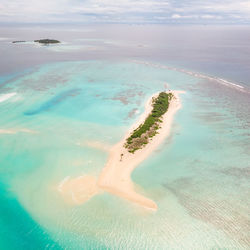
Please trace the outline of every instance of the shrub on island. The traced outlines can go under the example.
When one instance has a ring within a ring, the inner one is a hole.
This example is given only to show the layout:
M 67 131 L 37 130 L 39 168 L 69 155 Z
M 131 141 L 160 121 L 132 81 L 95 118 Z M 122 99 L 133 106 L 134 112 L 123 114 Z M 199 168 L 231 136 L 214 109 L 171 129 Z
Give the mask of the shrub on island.
M 167 112 L 169 105 L 170 101 L 173 97 L 172 93 L 161 92 L 157 97 L 153 98 L 152 103 L 153 108 L 151 112 L 145 120 L 143 124 L 141 124 L 138 128 L 134 130 L 130 136 L 126 139 L 125 148 L 127 148 L 130 153 L 134 153 L 136 150 L 140 149 L 148 143 L 150 138 L 154 137 L 157 133 L 157 131 L 160 127 L 160 123 L 162 122 L 161 117 Z
M 37 42 L 43 44 L 51 44 L 60 43 L 60 41 L 52 39 L 40 39 L 38 40 L 34 40 L 34 42 Z

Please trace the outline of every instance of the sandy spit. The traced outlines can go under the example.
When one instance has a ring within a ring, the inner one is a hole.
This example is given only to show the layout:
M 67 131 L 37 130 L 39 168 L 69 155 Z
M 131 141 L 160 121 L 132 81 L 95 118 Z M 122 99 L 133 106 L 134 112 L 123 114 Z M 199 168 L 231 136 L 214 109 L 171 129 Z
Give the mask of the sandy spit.
M 156 97 L 159 93 L 154 94 L 147 102 L 145 105 L 145 111 L 138 120 L 129 130 L 122 140 L 111 148 L 107 162 L 102 171 L 99 178 L 95 179 L 90 176 L 85 176 L 84 178 L 68 179 L 60 184 L 60 190 L 62 194 L 67 190 L 67 193 L 72 195 L 72 203 L 78 204 L 86 201 L 96 194 L 100 193 L 100 191 L 106 191 L 146 208 L 153 210 L 157 210 L 157 205 L 154 201 L 135 191 L 134 184 L 131 179 L 131 174 L 136 167 L 143 161 L 150 156 L 150 155 L 166 138 L 170 133 L 175 113 L 181 108 L 181 103 L 179 95 L 184 91 L 171 91 L 174 95 L 171 101 L 167 112 L 163 116 L 161 126 L 157 133 L 145 147 L 130 154 L 125 147 L 124 149 L 124 144 L 131 133 L 135 129 L 144 121 L 152 109 L 152 97 Z M 77 199 L 77 203 L 73 201 Z M 82 180 L 86 183 L 81 183 Z

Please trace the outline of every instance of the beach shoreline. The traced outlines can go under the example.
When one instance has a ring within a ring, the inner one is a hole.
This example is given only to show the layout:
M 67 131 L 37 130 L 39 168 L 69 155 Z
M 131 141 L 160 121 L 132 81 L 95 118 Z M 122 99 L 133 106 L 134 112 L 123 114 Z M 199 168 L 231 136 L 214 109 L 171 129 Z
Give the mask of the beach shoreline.
M 126 140 L 133 130 L 143 123 L 152 110 L 152 98 L 158 96 L 159 92 L 149 98 L 145 105 L 145 110 L 138 120 L 128 131 L 121 141 L 120 141 L 111 148 L 107 162 L 102 170 L 100 175 L 96 182 L 95 187 L 96 191 L 91 193 L 95 194 L 100 192 L 96 190 L 106 191 L 148 209 L 157 210 L 157 204 L 152 200 L 135 191 L 134 184 L 131 179 L 131 175 L 134 169 L 150 155 L 164 140 L 170 133 L 171 127 L 175 114 L 181 107 L 181 103 L 179 95 L 182 91 L 170 91 L 174 96 L 171 100 L 167 112 L 162 117 L 161 127 L 157 130 L 157 134 L 152 138 L 146 146 L 132 153 L 129 152 L 124 146 Z M 82 192 L 79 192 L 79 185 L 70 185 L 71 189 L 67 192 L 73 194 L 75 201 L 79 201 L 74 203 L 80 203 L 80 200 L 84 200 L 85 201 L 91 198 L 90 193 L 88 190 L 88 185 L 85 186 L 82 182 L 81 189 Z M 87 199 L 77 199 L 76 194 L 83 196 L 83 192 L 86 192 L 88 198 Z M 61 190 L 64 190 L 63 186 L 68 184 L 69 181 L 72 183 L 72 179 L 60 184 Z M 93 178 L 90 176 L 85 176 L 85 180 L 88 184 L 88 178 Z M 93 190 L 93 183 L 91 187 Z
M 107 163 L 104 168 L 98 180 L 98 186 L 103 189 L 116 195 L 131 201 L 137 204 L 150 209 L 157 210 L 157 204 L 153 201 L 135 192 L 133 183 L 131 179 L 131 175 L 134 169 L 142 162 L 162 143 L 165 138 L 169 135 L 174 116 L 174 115 L 181 107 L 179 95 L 182 91 L 170 91 L 174 94 L 174 98 L 170 102 L 169 108 L 162 118 L 162 122 L 161 127 L 158 132 L 150 141 L 146 146 L 139 150 L 133 153 L 129 153 L 127 149 L 123 147 L 126 139 L 131 133 L 135 129 L 141 124 L 142 124 L 152 109 L 152 98 L 157 96 L 159 93 L 154 94 L 146 103 L 144 112 L 139 119 L 128 131 L 124 138 L 112 148 Z M 121 161 L 121 153 L 123 155 Z

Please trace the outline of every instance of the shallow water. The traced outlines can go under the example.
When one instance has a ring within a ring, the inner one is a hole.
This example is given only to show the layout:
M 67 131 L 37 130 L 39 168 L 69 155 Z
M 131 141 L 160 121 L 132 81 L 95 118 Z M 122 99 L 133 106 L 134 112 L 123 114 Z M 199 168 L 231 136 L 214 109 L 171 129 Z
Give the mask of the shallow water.
M 5 249 L 175 249 L 248 249 L 250 245 L 249 238 L 250 225 L 249 210 L 250 205 L 249 194 L 249 130 L 250 116 L 249 93 L 233 86 L 226 86 L 215 79 L 197 77 L 182 70 L 169 70 L 167 61 L 140 59 L 147 64 L 126 58 L 117 60 L 87 60 L 47 63 L 40 66 L 28 67 L 23 71 L 5 74 L 0 83 L 1 94 L 18 93 L 0 103 L 0 161 L 1 183 L 0 248 Z M 118 142 L 143 111 L 145 101 L 154 93 L 168 88 L 187 91 L 181 97 L 183 107 L 176 115 L 171 134 L 159 148 L 133 172 L 132 177 L 139 191 L 156 202 L 158 206 L 157 212 L 152 212 L 107 193 L 99 194 L 81 206 L 74 206 L 66 202 L 58 191 L 59 184 L 69 176 L 89 175 L 98 176 L 106 162 L 108 154 L 107 148 Z M 161 67 L 153 66 L 157 62 Z M 242 84 L 247 91 L 247 84 Z M 101 41 L 94 40 L 95 45 Z

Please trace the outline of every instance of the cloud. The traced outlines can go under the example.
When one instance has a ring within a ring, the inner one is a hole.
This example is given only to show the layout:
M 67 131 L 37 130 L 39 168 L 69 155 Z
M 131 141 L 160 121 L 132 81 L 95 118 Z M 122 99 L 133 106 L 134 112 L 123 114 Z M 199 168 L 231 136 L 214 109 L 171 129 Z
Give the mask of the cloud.
M 178 14 L 173 14 L 171 17 L 174 19 L 178 19 L 182 18 L 182 16 Z
M 123 22 L 132 23 L 139 22 L 143 23 L 152 22 L 169 22 L 198 23 L 208 22 L 229 23 L 250 23 L 250 0 L 212 0 L 208 1 L 200 0 L 115 0 L 40 0 L 0 0 L 0 22 L 108 22 Z

